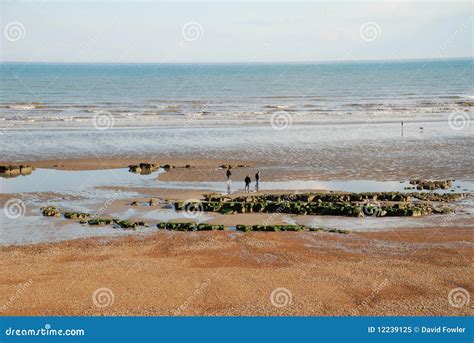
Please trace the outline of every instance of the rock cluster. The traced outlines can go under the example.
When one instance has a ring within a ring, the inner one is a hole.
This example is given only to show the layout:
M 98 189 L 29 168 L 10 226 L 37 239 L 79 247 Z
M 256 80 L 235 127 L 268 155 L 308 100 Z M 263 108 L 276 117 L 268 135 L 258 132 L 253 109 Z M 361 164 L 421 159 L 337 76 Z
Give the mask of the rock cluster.
M 231 169 L 238 168 L 245 168 L 249 167 L 248 165 L 244 164 L 236 164 L 238 165 L 232 164 L 222 164 L 224 165 L 220 165 L 221 170 L 222 169 L 226 169 L 231 168 Z
M 90 216 L 90 214 L 81 212 L 65 212 L 64 215 L 65 218 L 68 219 L 88 219 Z
M 466 196 L 463 193 L 445 194 L 418 192 L 409 192 L 405 193 L 399 192 L 371 192 L 355 193 L 333 192 L 309 192 L 311 193 L 289 194 L 262 194 L 236 197 L 234 198 L 216 193 L 203 194 L 204 200 L 212 202 L 223 202 L 227 201 L 246 202 L 260 202 L 264 201 L 281 202 L 289 201 L 290 202 L 313 202 L 317 201 L 328 202 L 361 202 L 370 200 L 375 201 L 408 202 L 412 201 L 416 199 L 424 201 L 442 201 L 446 202 L 459 200 Z
M 9 165 L 2 165 L 4 166 L 0 166 L 0 176 L 3 177 L 15 177 L 21 175 L 28 175 L 32 173 L 36 168 L 34 166 L 30 165 L 21 165 L 17 166 Z
M 125 229 L 131 229 L 135 230 L 140 227 L 148 227 L 148 224 L 142 221 L 121 220 L 116 218 L 107 218 L 103 217 L 93 218 L 90 214 L 82 212 L 71 212 L 65 212 L 64 217 L 68 219 L 80 219 L 80 224 L 87 224 L 93 226 L 98 226 L 113 225 Z M 304 230 L 315 231 L 321 231 L 348 234 L 348 230 L 318 228 L 305 227 L 301 225 L 237 225 L 236 230 L 245 232 L 254 231 L 274 232 L 279 231 L 300 231 Z M 157 228 L 176 231 L 217 231 L 228 230 L 229 228 L 224 225 L 218 224 L 199 223 L 191 222 L 182 223 L 176 222 L 163 222 L 156 224 Z M 61 214 L 60 209 L 52 206 L 49 206 L 42 209 L 44 216 L 55 217 L 59 217 Z
M 382 217 L 387 216 L 417 216 L 433 214 L 445 214 L 453 212 L 452 208 L 444 206 L 435 206 L 429 201 L 451 201 L 463 198 L 463 194 L 410 193 L 391 192 L 362 193 L 328 192 L 324 193 L 280 194 L 266 194 L 250 196 L 231 197 L 218 194 L 204 194 L 205 201 L 193 203 L 181 202 L 174 202 L 173 205 L 176 210 L 185 210 L 190 207 L 198 207 L 207 212 L 217 212 L 224 214 L 261 212 L 266 213 L 284 213 L 306 215 L 331 215 L 361 217 L 368 216 Z M 421 201 L 413 202 L 414 198 Z
M 197 224 L 193 222 L 183 223 L 179 223 L 163 222 L 157 224 L 157 228 L 162 229 L 180 231 L 195 231 L 193 230 L 201 231 L 222 230 L 226 229 L 224 225 L 217 225 L 207 224 L 201 223 L 203 224 Z
M 112 224 L 125 229 L 136 229 L 140 227 L 148 227 L 148 224 L 142 221 L 137 221 L 137 222 L 126 220 L 122 220 L 114 218 L 93 218 L 95 219 L 86 220 L 82 220 L 81 223 L 86 224 L 88 224 L 94 226 L 99 226 L 110 225 Z
M 245 232 L 252 231 L 301 231 L 305 229 L 305 226 L 297 225 L 236 225 L 236 230 Z
M 116 219 L 106 218 L 95 218 L 86 221 L 84 220 L 80 222 L 86 224 L 97 226 L 109 225 L 115 222 Z
M 142 221 L 136 221 L 136 222 L 125 220 L 118 220 L 114 219 L 113 222 L 118 226 L 125 229 L 136 229 L 139 227 L 148 227 L 148 224 Z
M 432 190 L 441 189 L 445 190 L 451 188 L 453 184 L 451 183 L 455 180 L 430 180 L 417 179 L 413 180 L 408 181 L 410 184 L 415 185 L 418 190 Z
M 48 207 L 41 208 L 41 209 L 43 216 L 52 217 L 59 217 L 61 214 L 60 209 L 57 208 L 53 206 L 46 206 Z
M 149 225 L 142 221 L 136 221 L 122 220 L 114 218 L 102 218 L 98 217 L 92 218 L 92 215 L 82 212 L 78 212 L 70 211 L 64 213 L 64 218 L 69 219 L 79 219 L 80 224 L 87 224 L 93 226 L 115 225 L 121 228 L 128 229 L 136 229 L 139 227 L 146 227 Z M 61 213 L 60 209 L 56 207 L 52 206 L 47 206 L 49 207 L 41 208 L 43 216 L 54 217 L 60 217 Z
M 245 232 L 256 231 L 267 232 L 290 231 L 301 231 L 305 230 L 314 231 L 322 231 L 326 232 L 335 233 L 348 234 L 349 230 L 337 229 L 315 228 L 307 227 L 300 225 L 236 225 L 235 230 Z M 228 227 L 221 225 L 206 224 L 206 223 L 199 224 L 192 222 L 181 223 L 177 222 L 173 223 L 167 222 L 163 222 L 156 225 L 160 229 L 172 230 L 177 231 L 200 231 L 223 230 L 227 230 Z
M 129 171 L 135 173 L 143 175 L 149 174 L 159 169 L 160 166 L 158 165 L 148 163 L 144 163 L 144 162 L 137 165 L 129 165 Z

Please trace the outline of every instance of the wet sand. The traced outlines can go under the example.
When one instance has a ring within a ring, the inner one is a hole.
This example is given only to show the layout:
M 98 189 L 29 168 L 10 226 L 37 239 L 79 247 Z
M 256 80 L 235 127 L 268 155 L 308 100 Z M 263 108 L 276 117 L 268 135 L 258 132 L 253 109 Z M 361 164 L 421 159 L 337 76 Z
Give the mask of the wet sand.
M 458 286 L 470 290 L 474 288 L 472 248 L 473 238 L 470 229 L 447 228 L 408 229 L 386 232 L 341 235 L 326 233 L 263 233 L 207 232 L 194 233 L 162 231 L 151 236 L 113 239 L 90 239 L 56 243 L 0 248 L 0 262 L 2 277 L 0 284 L 0 300 L 2 315 L 273 315 L 343 315 L 473 315 L 473 303 L 459 308 L 451 306 L 448 300 L 448 292 Z M 100 288 L 107 288 L 101 300 L 94 303 L 93 293 Z M 274 305 L 271 300 L 272 291 L 274 296 Z

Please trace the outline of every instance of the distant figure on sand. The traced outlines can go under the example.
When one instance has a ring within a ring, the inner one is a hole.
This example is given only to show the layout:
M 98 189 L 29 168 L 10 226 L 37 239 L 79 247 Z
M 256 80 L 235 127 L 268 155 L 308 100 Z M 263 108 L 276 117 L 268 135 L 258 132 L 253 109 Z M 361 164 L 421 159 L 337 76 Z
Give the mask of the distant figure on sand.
M 250 187 L 251 179 L 249 175 L 248 174 L 245 178 L 245 192 L 249 193 L 250 191 Z
M 226 172 L 227 181 L 227 185 L 230 186 L 231 182 L 231 179 L 230 178 L 232 174 L 231 169 L 231 168 L 229 165 L 228 168 Z
M 404 126 L 404 122 L 402 120 L 401 122 L 401 136 L 403 137 Z
M 256 186 L 255 184 L 256 191 L 258 191 L 259 185 L 260 175 L 260 171 L 258 171 L 255 175 Z

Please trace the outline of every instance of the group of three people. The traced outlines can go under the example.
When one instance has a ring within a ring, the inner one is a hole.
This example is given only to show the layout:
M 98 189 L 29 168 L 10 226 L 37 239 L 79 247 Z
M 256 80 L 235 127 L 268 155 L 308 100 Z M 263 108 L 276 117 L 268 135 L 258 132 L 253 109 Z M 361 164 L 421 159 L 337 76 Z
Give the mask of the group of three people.
M 250 189 L 251 179 L 249 174 L 248 173 L 244 180 L 245 184 L 245 192 L 249 193 L 250 191 Z M 231 167 L 229 166 L 226 172 L 228 186 L 230 186 L 231 180 L 232 171 L 231 173 Z M 259 183 L 260 179 L 260 171 L 256 171 L 258 172 L 255 175 L 255 183 L 256 181 L 255 187 L 258 192 Z

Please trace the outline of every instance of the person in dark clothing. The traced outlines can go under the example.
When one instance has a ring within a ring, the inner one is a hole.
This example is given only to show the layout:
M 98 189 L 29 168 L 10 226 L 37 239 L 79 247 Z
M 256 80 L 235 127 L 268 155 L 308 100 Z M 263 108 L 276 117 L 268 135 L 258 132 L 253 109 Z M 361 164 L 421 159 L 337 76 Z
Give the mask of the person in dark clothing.
M 249 175 L 248 174 L 245 178 L 245 192 L 249 193 L 250 191 L 250 187 L 251 179 Z
M 231 170 L 231 167 L 229 166 L 226 172 L 227 182 L 228 186 L 229 184 L 230 186 L 231 180 L 230 178 L 232 174 Z
M 259 185 L 260 175 L 260 171 L 258 171 L 255 175 L 256 184 L 255 187 L 258 192 Z

